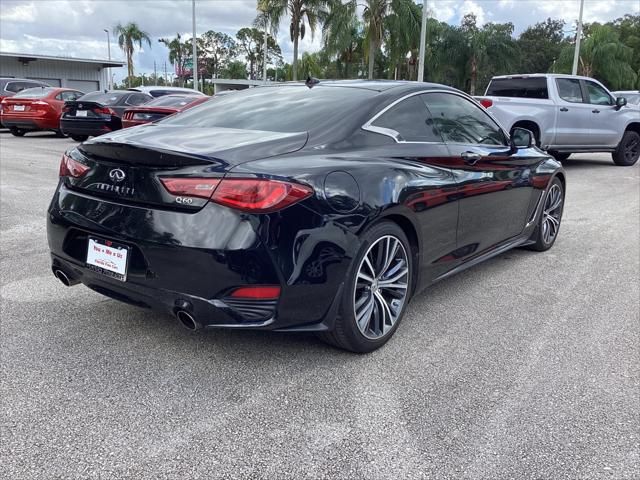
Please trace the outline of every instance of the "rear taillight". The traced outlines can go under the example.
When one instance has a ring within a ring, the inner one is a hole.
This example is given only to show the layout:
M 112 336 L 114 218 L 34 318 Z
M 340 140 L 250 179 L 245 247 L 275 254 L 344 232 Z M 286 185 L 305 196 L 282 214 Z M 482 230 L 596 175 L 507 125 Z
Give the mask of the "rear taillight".
M 266 285 L 262 285 L 258 286 L 246 286 L 238 288 L 232 291 L 230 297 L 238 299 L 265 300 L 274 300 L 280 297 L 281 290 L 280 286 Z
M 209 199 L 220 182 L 220 179 L 194 178 L 160 178 L 161 182 L 168 192 L 176 196 L 182 196 L 195 197 Z
M 480 99 L 480 104 L 486 109 L 492 106 L 493 104 L 492 100 L 484 98 L 482 99 Z
M 168 192 L 176 196 L 182 196 L 204 198 L 228 207 L 251 213 L 271 213 L 288 207 L 312 195 L 313 189 L 307 186 L 280 181 L 263 179 L 226 179 L 222 180 L 202 178 L 160 178 L 161 182 Z
M 116 115 L 116 112 L 110 108 L 108 107 L 99 107 L 94 109 L 94 112 L 99 114 L 110 115 Z
M 69 156 L 63 153 L 62 159 L 60 165 L 59 173 L 60 177 L 71 177 L 78 178 L 84 175 L 89 169 L 89 167 L 75 160 Z
M 213 194 L 211 200 L 217 203 L 240 210 L 253 213 L 269 213 L 283 209 L 311 196 L 313 192 L 312 188 L 302 185 L 274 180 L 258 179 L 223 179 Z

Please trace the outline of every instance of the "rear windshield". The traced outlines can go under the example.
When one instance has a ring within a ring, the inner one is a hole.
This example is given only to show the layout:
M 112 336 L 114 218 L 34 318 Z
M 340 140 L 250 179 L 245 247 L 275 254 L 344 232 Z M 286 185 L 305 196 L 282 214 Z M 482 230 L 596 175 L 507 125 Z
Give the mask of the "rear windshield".
M 344 87 L 324 87 L 320 86 L 310 89 L 305 86 L 259 87 L 212 99 L 195 109 L 191 109 L 162 121 L 163 124 L 199 127 L 213 127 L 280 132 L 300 132 L 329 127 L 356 109 L 376 93 L 369 90 Z
M 544 77 L 533 77 L 529 78 L 493 79 L 487 89 L 486 96 L 514 97 L 523 98 L 548 99 L 547 79 Z
M 106 92 L 108 93 L 100 92 L 91 92 L 79 98 L 77 101 L 89 101 L 99 103 L 106 106 L 113 105 L 117 104 L 121 98 L 125 95 L 130 95 L 132 92 Z
M 192 102 L 203 97 L 197 96 L 187 96 L 169 95 L 167 96 L 160 97 L 145 104 L 145 106 L 177 106 L 179 107 L 187 105 Z
M 35 88 L 31 88 L 23 90 L 15 94 L 12 98 L 41 98 L 45 97 L 51 93 L 55 88 L 47 87 L 44 88 L 40 87 Z

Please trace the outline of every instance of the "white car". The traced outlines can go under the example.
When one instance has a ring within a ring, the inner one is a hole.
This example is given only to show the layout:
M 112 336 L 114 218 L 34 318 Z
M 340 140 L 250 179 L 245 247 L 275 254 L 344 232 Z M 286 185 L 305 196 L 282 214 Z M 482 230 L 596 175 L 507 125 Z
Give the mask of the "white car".
M 205 94 L 194 89 L 188 88 L 165 86 L 141 86 L 137 87 L 128 88 L 127 90 L 136 91 L 150 94 L 152 96 L 155 98 L 171 94 L 178 94 L 180 93 L 190 95 L 205 95 Z
M 640 90 L 635 90 L 637 91 L 621 91 L 611 92 L 618 97 L 622 97 L 626 98 L 629 104 L 640 105 Z
M 539 146 L 561 160 L 568 158 L 571 153 L 586 152 L 611 152 L 615 165 L 628 166 L 635 164 L 640 156 L 640 106 L 627 104 L 627 98 L 614 96 L 597 80 L 586 77 L 552 74 L 533 74 L 500 76 L 494 77 L 487 88 L 485 97 L 475 97 L 509 132 L 518 127 L 532 131 Z

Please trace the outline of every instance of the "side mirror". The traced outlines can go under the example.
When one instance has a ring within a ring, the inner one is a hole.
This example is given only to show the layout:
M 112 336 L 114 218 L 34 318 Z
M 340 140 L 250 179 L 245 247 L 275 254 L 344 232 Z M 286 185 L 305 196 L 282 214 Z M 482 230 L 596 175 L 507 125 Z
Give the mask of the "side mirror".
M 627 105 L 627 99 L 623 97 L 617 97 L 616 100 L 616 107 L 618 110 Z
M 530 148 L 536 145 L 534 134 L 529 130 L 517 127 L 512 130 L 511 141 L 512 147 L 516 148 Z

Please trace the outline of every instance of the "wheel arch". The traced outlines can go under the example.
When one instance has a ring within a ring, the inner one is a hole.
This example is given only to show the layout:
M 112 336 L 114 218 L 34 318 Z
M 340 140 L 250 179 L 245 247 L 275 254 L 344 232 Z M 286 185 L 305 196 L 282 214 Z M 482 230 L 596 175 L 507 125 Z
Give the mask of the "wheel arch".
M 640 135 L 640 122 L 632 122 L 628 124 L 625 130 L 625 132 L 628 131 L 632 131 Z

